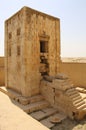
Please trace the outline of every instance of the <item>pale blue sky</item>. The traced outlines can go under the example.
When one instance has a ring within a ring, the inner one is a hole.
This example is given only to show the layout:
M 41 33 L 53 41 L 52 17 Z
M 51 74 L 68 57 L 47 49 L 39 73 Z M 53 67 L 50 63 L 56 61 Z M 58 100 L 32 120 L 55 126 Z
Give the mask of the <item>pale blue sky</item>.
M 45 13 L 52 15 L 56 17 L 59 17 L 61 22 L 60 24 L 61 28 L 61 56 L 64 57 L 86 57 L 86 0 L 2 0 L 0 8 L 0 55 L 4 55 L 4 21 L 7 19 L 21 8 L 24 6 L 27 6 Z

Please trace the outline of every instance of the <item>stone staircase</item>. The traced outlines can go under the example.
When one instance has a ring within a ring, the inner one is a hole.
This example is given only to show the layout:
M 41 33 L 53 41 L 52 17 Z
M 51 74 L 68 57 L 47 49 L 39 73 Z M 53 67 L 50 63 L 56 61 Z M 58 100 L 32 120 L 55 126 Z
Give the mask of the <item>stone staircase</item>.
M 74 118 L 81 119 L 86 115 L 86 102 L 83 98 L 79 92 L 79 90 L 78 92 L 76 88 L 72 88 L 70 89 L 69 89 L 65 92 L 66 96 L 70 99 L 71 107 L 73 110 L 73 114 Z
M 64 74 L 58 74 L 58 75 L 54 77 L 49 76 L 43 77 L 45 78 L 41 81 L 41 85 L 40 89 L 42 94 L 45 98 L 53 107 L 58 109 L 58 110 L 63 112 L 64 113 L 69 117 L 72 119 L 76 119 L 79 120 L 83 118 L 86 114 L 86 90 L 81 88 L 74 87 L 74 86 L 71 80 Z M 81 89 L 84 92 L 82 93 L 81 94 Z M 49 93 L 47 96 L 47 92 Z
M 14 103 L 24 111 L 28 114 L 30 115 L 44 125 L 50 129 L 55 126 L 56 123 L 60 122 L 67 117 L 63 114 L 58 112 L 58 110 L 50 106 L 52 105 L 48 104 L 50 103 L 46 101 L 42 95 L 38 95 L 34 96 L 31 96 L 33 97 L 26 99 L 29 100 L 29 103 L 25 105 L 23 105 L 24 103 L 23 101 L 23 104 L 20 103 L 21 99 L 17 100 L 19 101 L 13 100 L 13 104 Z M 59 120 L 56 120 L 57 119 Z
M 26 98 L 22 96 L 14 91 L 10 89 L 6 89 L 5 87 L 0 87 L 0 91 L 1 91 L 9 96 L 12 100 L 12 102 L 22 109 L 27 113 L 30 113 L 35 111 L 40 110 L 49 106 L 50 104 L 45 100 L 43 96 L 39 94 L 31 97 Z
M 5 87 L 0 87 L 0 91 L 8 95 L 11 99 L 11 101 L 25 112 L 30 115 L 44 125 L 50 129 L 55 126 L 56 123 L 60 122 L 65 118 L 67 117 L 63 114 L 58 112 L 58 110 L 52 107 L 51 106 L 48 101 L 47 102 L 41 94 L 40 94 L 30 97 L 27 98 L 23 97 L 19 94 L 10 89 L 6 89 Z

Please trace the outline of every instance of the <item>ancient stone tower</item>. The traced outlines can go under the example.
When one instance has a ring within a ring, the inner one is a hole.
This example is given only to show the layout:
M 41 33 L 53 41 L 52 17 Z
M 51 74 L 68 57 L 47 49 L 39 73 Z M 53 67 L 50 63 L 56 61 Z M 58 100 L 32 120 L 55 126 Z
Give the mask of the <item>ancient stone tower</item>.
M 22 9 L 7 20 L 6 19 L 5 26 L 5 70 L 6 74 L 5 79 L 6 87 L 14 90 L 21 94 L 21 95 L 26 97 L 38 94 L 40 90 L 39 89 L 41 76 L 46 74 L 47 75 L 54 76 L 59 72 L 60 52 L 60 20 L 57 18 L 48 15 L 29 8 L 27 7 L 23 7 Z

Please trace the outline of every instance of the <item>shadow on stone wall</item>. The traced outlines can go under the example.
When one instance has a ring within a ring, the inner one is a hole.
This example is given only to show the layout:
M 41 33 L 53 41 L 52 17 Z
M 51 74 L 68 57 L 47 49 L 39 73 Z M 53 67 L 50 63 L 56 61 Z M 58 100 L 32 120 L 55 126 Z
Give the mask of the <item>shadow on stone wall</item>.
M 4 86 L 5 84 L 5 74 L 4 61 L 4 57 L 0 57 L 0 86 Z

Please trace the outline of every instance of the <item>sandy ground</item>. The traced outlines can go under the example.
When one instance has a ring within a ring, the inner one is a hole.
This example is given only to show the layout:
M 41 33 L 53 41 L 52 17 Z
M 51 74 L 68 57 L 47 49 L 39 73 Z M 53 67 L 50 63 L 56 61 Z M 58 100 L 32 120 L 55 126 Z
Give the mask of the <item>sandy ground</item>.
M 81 63 L 86 63 L 86 57 L 73 57 L 67 58 L 69 57 L 61 57 L 62 62 L 68 62 Z
M 58 124 L 53 128 L 51 129 L 54 130 L 86 130 L 86 118 L 85 118 L 81 121 L 77 121 L 71 120 L 68 118 L 62 121 L 62 122 Z
M 10 99 L 9 98 L 9 97 L 1 92 L 0 93 L 0 130 L 50 130 L 37 121 L 30 116 L 28 115 L 20 109 L 20 108 L 13 104 L 12 100 Z

